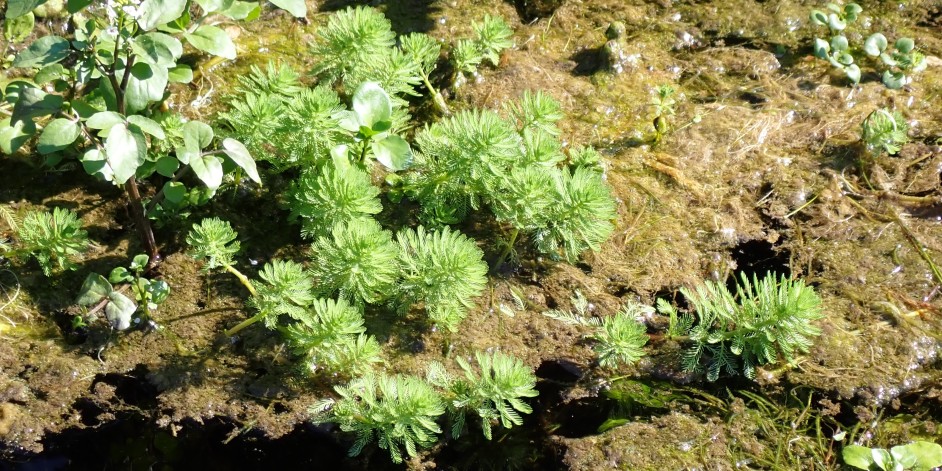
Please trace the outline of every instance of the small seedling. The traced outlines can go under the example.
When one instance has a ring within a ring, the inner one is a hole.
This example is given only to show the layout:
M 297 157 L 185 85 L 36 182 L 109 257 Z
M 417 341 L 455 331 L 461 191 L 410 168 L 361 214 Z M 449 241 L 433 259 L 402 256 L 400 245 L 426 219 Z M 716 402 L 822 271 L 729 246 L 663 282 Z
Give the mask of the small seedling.
M 86 250 L 89 244 L 87 233 L 81 227 L 81 221 L 76 213 L 68 209 L 56 207 L 51 211 L 31 211 L 19 222 L 10 212 L 5 212 L 8 224 L 15 234 L 16 243 L 0 243 L 0 254 L 7 258 L 22 257 L 31 257 L 36 259 L 46 277 L 50 276 L 57 270 L 74 270 L 76 266 L 73 259 Z
M 578 290 L 571 300 L 575 311 L 553 310 L 543 312 L 545 316 L 573 325 L 588 327 L 592 332 L 587 336 L 595 342 L 594 349 L 598 356 L 599 365 L 606 368 L 614 368 L 623 364 L 633 364 L 645 355 L 643 348 L 649 340 L 645 324 L 639 320 L 654 313 L 654 308 L 636 303 L 628 303 L 614 315 L 606 317 L 595 317 L 591 315 L 589 302 Z
M 85 316 L 93 315 L 99 310 L 104 309 L 106 318 L 116 330 L 124 330 L 130 327 L 134 313 L 138 311 L 139 306 L 145 307 L 143 314 L 147 319 L 170 294 L 170 287 L 164 280 L 151 280 L 143 276 L 148 265 L 148 255 L 140 254 L 134 257 L 129 267 L 117 267 L 111 271 L 107 279 L 96 273 L 89 274 L 83 283 L 76 301 L 78 305 L 92 308 Z M 124 292 L 129 286 L 134 299 L 129 298 Z
M 876 33 L 868 37 L 864 45 L 865 52 L 872 57 L 878 57 L 889 69 L 885 70 L 882 76 L 882 81 L 887 88 L 898 89 L 909 83 L 913 78 L 907 75 L 923 71 L 928 66 L 924 55 L 915 50 L 915 42 L 910 38 L 899 38 L 894 44 L 891 51 L 888 47 L 887 38 L 881 33 Z
M 891 155 L 897 154 L 908 141 L 908 125 L 900 112 L 896 111 L 891 112 L 883 107 L 870 113 L 861 124 L 862 132 L 861 139 L 872 154 L 877 155 L 884 152 Z
M 670 131 L 671 125 L 670 118 L 675 115 L 675 111 L 674 107 L 676 103 L 674 96 L 675 92 L 674 88 L 665 84 L 657 87 L 655 94 L 651 100 L 651 105 L 654 109 L 654 117 L 653 121 L 654 133 L 654 144 L 660 143 L 663 137 Z
M 827 11 L 813 10 L 810 16 L 811 23 L 818 26 L 827 26 L 831 36 L 829 42 L 819 38 L 814 38 L 814 53 L 816 57 L 827 60 L 836 68 L 841 69 L 852 83 L 856 84 L 860 81 L 861 73 L 859 66 L 854 63 L 854 58 L 851 53 L 849 44 L 844 32 L 848 25 L 856 22 L 863 8 L 853 2 L 842 7 L 835 3 L 827 3 Z
M 334 116 L 339 122 L 340 127 L 354 133 L 353 142 L 359 145 L 359 155 L 358 162 L 362 165 L 366 165 L 368 152 L 372 150 L 372 156 L 390 171 L 404 170 L 410 166 L 413 156 L 409 144 L 399 136 L 390 132 L 393 116 L 393 104 L 389 95 L 377 82 L 364 82 L 356 91 L 353 96 L 352 110 L 340 112 Z M 332 151 L 341 155 L 346 154 L 346 146 Z
M 942 465 L 942 446 L 935 443 L 923 441 L 917 441 L 906 445 L 896 446 L 888 450 L 880 448 L 872 448 L 856 445 L 847 445 L 841 450 L 844 463 L 855 468 L 872 471 L 882 470 L 887 471 L 929 471 Z

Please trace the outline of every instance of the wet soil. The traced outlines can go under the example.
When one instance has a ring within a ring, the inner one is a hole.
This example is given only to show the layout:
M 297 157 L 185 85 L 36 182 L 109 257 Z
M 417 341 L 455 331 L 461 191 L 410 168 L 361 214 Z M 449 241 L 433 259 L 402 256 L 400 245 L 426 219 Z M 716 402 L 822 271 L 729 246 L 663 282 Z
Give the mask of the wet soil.
M 915 439 L 942 440 L 942 366 L 938 354 L 942 320 L 939 285 L 927 261 L 942 258 L 942 87 L 940 6 L 932 1 L 862 2 L 872 29 L 890 37 L 911 36 L 932 65 L 903 90 L 886 90 L 876 74 L 866 73 L 860 87 L 852 88 L 824 62 L 811 58 L 808 13 L 817 3 L 786 0 L 709 2 L 662 0 L 474 1 L 377 2 L 398 32 L 423 31 L 443 40 L 469 35 L 471 20 L 499 12 L 514 26 L 516 46 L 503 54 L 500 65 L 448 94 L 455 108 L 498 107 L 529 89 L 542 89 L 560 101 L 568 117 L 560 124 L 566 143 L 595 145 L 606 158 L 606 177 L 618 199 L 617 229 L 601 251 L 573 266 L 525 258 L 510 272 L 495 276 L 456 336 L 368 319 L 368 327 L 386 349 L 389 372 L 422 373 L 426 362 L 494 347 L 514 354 L 538 371 L 541 394 L 523 427 L 495 436 L 495 442 L 449 440 L 407 465 L 417 469 L 839 469 L 839 445 L 830 437 L 842 429 L 870 446 L 888 446 Z M 306 247 L 277 199 L 287 177 L 272 175 L 265 188 L 232 191 L 157 235 L 166 258 L 158 273 L 174 290 L 155 316 L 156 329 L 139 328 L 119 335 L 97 328 L 78 336 L 69 326 L 69 310 L 81 281 L 90 270 L 105 273 L 140 251 L 120 192 L 65 164 L 51 172 L 37 167 L 32 156 L 0 160 L 0 202 L 20 211 L 46 204 L 76 209 L 96 244 L 85 256 L 79 270 L 44 279 L 33 263 L 0 265 L 0 450 L 7 461 L 0 469 L 99 469 L 104 455 L 111 467 L 164 469 L 317 464 L 349 469 L 389 467 L 382 450 L 344 459 L 350 437 L 309 423 L 308 406 L 330 392 L 334 379 L 300 376 L 278 335 L 253 327 L 231 340 L 220 332 L 247 317 L 242 289 L 231 277 L 206 275 L 181 251 L 187 226 L 209 213 L 233 222 L 245 249 L 238 263 L 249 272 L 275 256 L 303 260 Z M 680 345 L 662 338 L 664 319 L 651 319 L 649 355 L 637 365 L 612 372 L 598 368 L 580 330 L 540 315 L 549 308 L 569 308 L 574 290 L 586 295 L 600 315 L 611 315 L 627 300 L 677 299 L 677 288 L 769 271 L 803 278 L 822 295 L 825 315 L 814 348 L 794 364 L 762 369 L 756 381 L 726 377 L 715 383 L 677 370 Z M 228 29 L 240 46 L 239 59 L 205 68 L 195 86 L 176 89 L 170 103 L 206 120 L 223 107 L 236 75 L 273 58 L 306 71 L 314 61 L 303 48 L 329 13 L 350 2 L 312 2 L 307 22 L 270 12 L 254 23 Z M 910 141 L 897 156 L 881 156 L 864 168 L 858 130 L 864 117 L 879 106 L 899 109 L 911 125 Z M 652 146 L 652 90 L 665 83 L 679 91 L 671 132 Z M 499 308 L 513 304 L 511 288 L 522 293 L 527 305 L 509 318 Z M 625 23 L 620 43 L 607 46 L 606 30 L 612 21 Z

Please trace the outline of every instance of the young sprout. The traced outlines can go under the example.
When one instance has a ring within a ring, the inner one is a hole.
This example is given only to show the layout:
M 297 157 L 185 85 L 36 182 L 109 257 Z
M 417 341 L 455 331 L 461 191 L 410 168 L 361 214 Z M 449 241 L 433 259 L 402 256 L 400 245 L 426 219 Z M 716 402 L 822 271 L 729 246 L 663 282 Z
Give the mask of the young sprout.
M 6 246 L 1 253 L 7 257 L 24 256 L 29 255 L 36 259 L 46 277 L 51 276 L 54 270 L 72 270 L 76 268 L 72 258 L 85 251 L 89 244 L 88 233 L 81 228 L 81 221 L 76 213 L 68 209 L 56 207 L 51 211 L 29 211 L 19 224 L 14 223 L 10 228 L 15 230 L 17 240 L 16 249 L 12 243 Z M 16 220 L 10 217 L 11 222 Z
M 888 47 L 887 38 L 881 33 L 876 33 L 868 37 L 864 45 L 865 52 L 872 57 L 878 57 L 889 69 L 885 70 L 882 76 L 882 81 L 887 88 L 898 89 L 909 83 L 912 79 L 906 75 L 921 72 L 928 66 L 924 55 L 915 50 L 915 42 L 910 38 L 901 38 L 896 41 L 891 51 Z
M 426 34 L 414 32 L 400 37 L 400 46 L 402 50 L 412 61 L 418 65 L 418 70 L 423 82 L 433 99 L 434 104 L 442 114 L 447 116 L 451 114 L 450 110 L 443 97 L 431 83 L 430 76 L 435 67 L 441 52 L 441 46 L 436 40 Z
M 633 364 L 645 355 L 643 348 L 649 340 L 644 323 L 638 319 L 652 314 L 655 309 L 636 303 L 628 303 L 614 315 L 606 317 L 593 317 L 589 312 L 589 302 L 578 290 L 571 300 L 575 311 L 553 310 L 543 312 L 546 316 L 571 325 L 584 326 L 592 329 L 588 337 L 595 341 L 594 350 L 598 356 L 599 365 L 606 368 L 614 368 L 622 364 Z
M 374 364 L 381 361 L 381 348 L 374 337 L 366 335 L 363 322 L 362 310 L 349 304 L 345 300 L 317 299 L 306 309 L 293 316 L 299 321 L 284 328 L 283 332 L 293 351 L 302 357 L 306 369 L 313 374 L 322 370 L 332 374 L 347 375 L 362 375 L 370 372 Z
M 870 152 L 874 154 L 886 153 L 892 155 L 897 154 L 908 140 L 908 125 L 900 112 L 896 111 L 891 112 L 883 107 L 875 110 L 868 115 L 862 123 L 862 140 Z

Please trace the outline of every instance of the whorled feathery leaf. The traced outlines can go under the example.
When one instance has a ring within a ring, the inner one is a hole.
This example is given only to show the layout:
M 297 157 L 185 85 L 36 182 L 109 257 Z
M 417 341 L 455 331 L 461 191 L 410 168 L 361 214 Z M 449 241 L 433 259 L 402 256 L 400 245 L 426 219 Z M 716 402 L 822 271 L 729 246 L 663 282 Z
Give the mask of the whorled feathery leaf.
M 332 148 L 348 140 L 335 115 L 345 108 L 336 92 L 326 85 L 322 84 L 310 89 L 305 89 L 287 101 L 281 126 L 278 130 L 280 146 L 284 149 L 289 164 L 308 167 L 317 165 L 324 161 Z
M 556 125 L 564 116 L 560 103 L 550 95 L 542 91 L 532 92 L 526 89 L 518 102 L 508 102 L 506 108 L 509 113 L 519 124 L 519 129 L 524 130 L 530 129 L 539 130 L 553 136 L 558 136 L 560 131 Z
M 313 245 L 313 261 L 312 272 L 317 280 L 321 293 L 328 296 L 337 293 L 357 304 L 364 303 L 376 303 L 389 297 L 395 284 L 399 270 L 398 262 L 399 250 L 389 231 L 383 229 L 375 220 L 362 218 L 334 224 L 329 235 L 319 237 Z
M 557 203 L 556 184 L 559 178 L 559 170 L 555 168 L 548 168 L 540 166 L 514 167 L 505 178 L 488 202 L 496 218 L 500 221 L 508 223 L 515 228 L 528 232 L 535 231 L 546 226 L 550 212 L 549 207 Z
M 653 313 L 653 308 L 635 303 L 628 303 L 614 315 L 602 319 L 601 324 L 591 336 L 596 342 L 594 349 L 598 355 L 599 366 L 613 368 L 623 364 L 631 364 L 637 362 L 645 353 L 643 348 L 649 339 L 646 333 L 646 326 L 638 318 Z
M 285 107 L 281 98 L 270 94 L 251 91 L 247 91 L 230 101 L 230 109 L 225 112 L 218 114 L 222 121 L 232 129 L 233 135 L 238 137 L 250 151 L 252 155 L 258 156 L 259 160 L 267 160 L 277 164 L 281 157 L 279 150 L 282 137 L 278 131 L 282 128 L 282 123 Z
M 614 229 L 614 220 L 616 216 L 615 202 L 610 189 L 603 180 L 601 174 L 580 166 L 571 172 L 563 170 L 556 187 L 558 192 L 557 204 L 550 206 L 547 226 L 536 231 L 532 236 L 538 249 L 544 253 L 552 255 L 560 255 L 568 261 L 573 262 L 586 250 L 599 251 L 601 245 L 609 236 Z
M 256 65 L 252 65 L 248 74 L 237 76 L 238 84 L 235 91 L 242 93 L 263 93 L 279 96 L 286 99 L 291 99 L 302 90 L 299 74 L 290 65 L 282 64 L 276 65 L 274 61 L 269 61 L 264 71 Z
M 76 213 L 68 209 L 56 207 L 51 211 L 29 211 L 19 225 L 17 233 L 22 250 L 36 258 L 46 276 L 51 276 L 54 266 L 60 270 L 76 268 L 72 258 L 86 250 L 89 244 L 88 233 L 81 228 L 81 221 Z
M 403 97 L 408 96 L 421 96 L 415 89 L 422 81 L 420 73 L 419 64 L 414 61 L 412 57 L 399 50 L 394 48 L 387 53 L 376 57 L 372 60 L 353 70 L 344 80 L 345 86 L 354 90 L 364 83 L 369 82 L 376 82 L 390 95 L 396 106 L 408 108 L 408 103 Z
M 450 59 L 456 71 L 467 74 L 472 74 L 476 72 L 478 67 L 484 59 L 484 52 L 478 42 L 468 39 L 459 39 L 450 51 Z
M 604 170 L 602 166 L 602 156 L 597 150 L 590 146 L 576 146 L 569 150 L 569 167 L 574 168 L 582 167 L 600 173 Z
M 401 463 L 405 456 L 416 457 L 419 448 L 427 448 L 436 442 L 441 430 L 435 421 L 446 411 L 441 397 L 433 388 L 419 378 L 399 375 L 394 376 L 367 374 L 343 386 L 334 387 L 340 399 L 319 402 L 312 409 L 315 423 L 329 422 L 338 424 L 343 431 L 356 433 L 356 441 L 349 451 L 350 456 L 357 456 L 367 444 L 376 440 L 381 448 L 388 450 L 393 463 Z
M 449 406 L 453 421 L 453 434 L 456 438 L 461 434 L 466 414 L 474 412 L 481 420 L 482 433 L 488 440 L 492 439 L 492 425 L 498 423 L 506 429 L 523 423 L 520 414 L 531 414 L 532 408 L 522 399 L 537 396 L 539 392 L 535 390 L 536 378 L 532 370 L 515 357 L 499 352 L 488 353 L 476 352 L 475 356 L 480 372 L 476 372 L 467 361 L 458 356 L 457 361 L 464 374 L 464 378 L 448 381 L 444 386 L 450 391 Z
M 414 32 L 399 38 L 401 50 L 413 62 L 418 66 L 421 73 L 427 76 L 433 71 L 441 53 L 441 44 L 427 34 Z
M 433 322 L 451 331 L 455 331 L 457 326 L 473 305 L 472 300 L 482 292 L 486 284 L 487 265 L 483 260 L 483 253 L 473 240 L 458 232 L 446 227 L 440 231 L 427 231 L 421 225 L 417 230 L 407 229 L 396 234 L 400 249 L 400 264 L 402 271 L 402 279 L 398 285 L 400 300 L 405 306 L 423 302 L 430 318 Z
M 302 357 L 305 368 L 312 374 L 323 370 L 332 374 L 349 375 L 361 375 L 370 372 L 374 364 L 381 361 L 381 348 L 375 338 L 364 333 L 362 310 L 349 304 L 346 300 L 318 299 L 311 303 L 309 308 L 294 316 L 299 322 L 288 325 L 282 330 L 292 350 Z
M 897 154 L 908 140 L 908 125 L 900 112 L 896 111 L 891 112 L 885 109 L 877 109 L 870 113 L 862 123 L 862 140 L 870 151 L 876 153 L 885 152 L 890 155 Z
M 522 165 L 538 165 L 546 167 L 555 168 L 558 163 L 563 161 L 566 157 L 562 151 L 560 142 L 558 138 L 540 129 L 525 129 L 522 133 L 524 144 L 524 153 L 520 163 Z
M 388 19 L 379 11 L 370 7 L 349 7 L 330 16 L 326 25 L 317 30 L 317 37 L 311 49 L 312 56 L 319 59 L 313 70 L 314 74 L 320 76 L 329 82 L 333 82 L 338 79 L 343 79 L 380 57 L 389 53 L 395 42 L 395 34 Z M 353 91 L 355 85 L 348 88 Z
M 259 273 L 262 282 L 255 283 L 256 295 L 249 299 L 249 304 L 259 311 L 265 313 L 263 320 L 267 328 L 274 329 L 277 325 L 279 316 L 284 314 L 294 318 L 298 318 L 304 315 L 308 306 L 316 299 L 313 293 L 314 289 L 314 283 L 312 278 L 301 264 L 292 261 L 274 260 L 265 265 Z
M 189 254 L 197 260 L 206 260 L 203 271 L 210 271 L 217 268 L 223 268 L 234 265 L 234 256 L 240 251 L 240 242 L 236 239 L 238 235 L 232 228 L 229 222 L 214 217 L 205 219 L 198 224 L 194 224 L 186 237 L 186 241 L 189 246 Z
M 485 15 L 481 23 L 472 20 L 472 27 L 476 36 L 476 41 L 483 57 L 496 67 L 500 59 L 500 52 L 513 46 L 513 31 L 506 22 L 503 17 L 497 16 Z
M 349 165 L 337 165 L 330 160 L 322 166 L 306 170 L 287 193 L 292 216 L 301 218 L 303 236 L 313 238 L 327 235 L 335 224 L 361 218 L 367 218 L 382 211 L 382 205 L 379 200 L 379 189 L 373 185 L 369 174 L 362 169 Z

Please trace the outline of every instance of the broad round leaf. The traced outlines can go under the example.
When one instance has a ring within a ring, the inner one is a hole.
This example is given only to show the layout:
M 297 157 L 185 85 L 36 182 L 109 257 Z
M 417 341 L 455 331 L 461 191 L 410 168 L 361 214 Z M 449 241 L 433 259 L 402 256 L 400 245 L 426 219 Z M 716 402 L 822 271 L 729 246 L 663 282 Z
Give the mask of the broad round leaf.
M 102 275 L 95 273 L 90 273 L 86 278 L 81 287 L 75 303 L 84 306 L 90 306 L 96 304 L 113 292 L 113 286 Z
M 233 20 L 249 20 L 257 18 L 260 14 L 260 5 L 256 2 L 241 1 L 237 0 L 231 6 L 220 13 Z
M 184 65 L 178 65 L 169 69 L 168 70 L 168 78 L 169 82 L 176 83 L 190 83 L 193 79 L 193 73 L 192 69 L 188 66 Z
M 46 0 L 9 0 L 7 3 L 7 7 L 5 15 L 6 19 L 14 19 L 25 15 L 46 2 Z
M 97 175 L 107 181 L 113 181 L 114 175 L 112 169 L 107 163 L 105 156 L 97 149 L 89 149 L 80 159 L 80 160 L 86 173 L 90 175 Z
M 35 24 L 35 16 L 30 12 L 17 18 L 8 18 L 3 27 L 4 38 L 11 43 L 18 43 L 28 38 L 32 32 Z
M 156 163 L 155 169 L 157 173 L 168 178 L 172 178 L 175 173 L 179 167 L 179 163 L 178 159 L 172 156 L 162 156 Z
M 189 164 L 199 179 L 211 190 L 216 190 L 220 185 L 222 181 L 223 173 L 222 161 L 217 157 L 213 155 L 198 155 L 192 157 Z
M 874 57 L 879 56 L 887 47 L 888 43 L 886 37 L 880 33 L 875 33 L 867 38 L 864 45 L 864 49 L 867 54 Z
M 389 96 L 377 82 L 364 82 L 355 92 L 353 98 L 353 110 L 356 114 L 360 124 L 368 127 L 377 131 L 377 124 L 381 127 L 385 125 L 385 129 L 389 128 L 388 124 L 382 124 L 390 122 L 392 114 L 392 102 Z
M 185 123 L 182 129 L 185 146 L 188 152 L 197 152 L 211 145 L 214 135 L 212 128 L 208 125 L 199 121 L 190 121 Z
M 895 48 L 901 53 L 906 54 L 913 50 L 915 46 L 913 39 L 904 37 L 897 40 L 895 44 Z
M 850 81 L 855 84 L 859 83 L 861 76 L 861 72 L 859 68 L 856 64 L 851 64 L 844 69 L 847 76 Z
M 140 9 L 141 15 L 138 19 L 138 23 L 142 30 L 149 31 L 159 26 L 175 20 L 183 14 L 187 1 L 185 0 L 144 0 L 141 4 Z
M 108 281 L 114 284 L 128 282 L 133 280 L 133 276 L 126 267 L 115 267 L 111 272 L 108 277 Z
M 178 204 L 182 201 L 186 193 L 186 189 L 183 183 L 177 182 L 167 182 L 163 188 L 164 196 L 166 200 L 174 204 Z
M 128 129 L 125 123 L 120 123 L 112 127 L 105 142 L 106 159 L 113 172 L 115 182 L 122 185 L 135 174 L 139 166 L 143 165 L 146 155 L 146 145 L 143 135 Z
M 58 62 L 64 59 L 68 56 L 70 50 L 69 43 L 66 39 L 58 36 L 45 36 L 35 41 L 24 51 L 18 54 L 13 62 L 13 67 L 28 67 L 43 66 Z
M 145 254 L 138 254 L 133 257 L 132 262 L 130 266 L 131 270 L 143 270 L 147 265 L 149 261 L 149 256 Z
M 829 56 L 830 46 L 827 41 L 819 38 L 814 38 L 814 55 L 821 59 L 828 59 Z
M 132 113 L 142 110 L 151 102 L 158 101 L 162 99 L 168 83 L 168 74 L 167 69 L 161 66 L 138 62 L 132 66 L 125 97 L 127 112 Z
M 307 12 L 306 5 L 304 0 L 272 0 L 271 3 L 287 11 L 296 17 L 301 18 L 305 17 Z
M 169 284 L 162 280 L 154 280 L 147 284 L 146 291 L 151 295 L 151 301 L 156 304 L 159 304 L 166 300 L 170 292 L 170 288 Z
M 819 10 L 812 10 L 810 17 L 810 21 L 814 24 L 820 26 L 824 26 L 828 24 L 828 19 L 827 14 Z
M 80 135 L 80 128 L 76 123 L 68 119 L 62 118 L 57 118 L 47 124 L 38 140 L 37 147 L 37 151 L 43 155 L 65 149 L 73 143 Z
M 873 460 L 870 448 L 857 445 L 846 445 L 842 450 L 842 457 L 845 464 L 851 466 L 861 469 L 868 470 L 873 462 Z
M 34 87 L 24 87 L 19 90 L 17 101 L 15 103 L 12 114 L 12 121 L 14 122 L 35 117 L 50 115 L 60 111 L 64 102 L 61 96 L 52 94 L 48 94 Z
M 207 13 L 214 13 L 229 8 L 232 4 L 234 0 L 195 0 L 198 5 Z
M 261 180 L 256 167 L 256 163 L 245 146 L 240 142 L 231 138 L 225 138 L 222 143 L 225 152 L 239 167 L 243 168 L 248 176 L 257 183 L 261 185 Z
M 12 125 L 10 117 L 0 121 L 0 152 L 7 154 L 12 154 L 18 150 L 36 131 L 34 123 L 29 120 L 21 120 Z
M 406 169 L 411 165 L 413 157 L 412 151 L 407 142 L 400 137 L 395 135 L 391 135 L 381 140 L 373 142 L 372 149 L 376 160 L 392 171 L 397 171 Z
M 106 317 L 111 323 L 116 330 L 124 330 L 130 327 L 131 319 L 133 314 L 137 309 L 136 305 L 129 297 L 117 292 L 112 292 L 108 297 L 110 302 L 106 305 L 105 310 Z
M 845 29 L 847 25 L 845 21 L 840 18 L 837 14 L 833 13 L 828 16 L 828 25 L 831 30 L 837 31 L 841 31 Z
M 841 52 L 843 53 L 838 54 L 836 58 L 838 62 L 844 66 L 848 66 L 853 64 L 854 60 L 852 55 L 846 52 Z
M 832 38 L 830 44 L 832 49 L 836 51 L 845 51 L 849 49 L 849 45 L 848 41 L 846 37 L 842 35 L 837 35 Z
M 86 122 L 86 126 L 92 129 L 107 130 L 117 124 L 126 122 L 125 121 L 124 117 L 118 113 L 110 111 L 104 111 L 93 114 Z
M 897 72 L 895 73 L 888 70 L 883 72 L 882 81 L 887 88 L 894 89 L 899 89 L 903 87 L 906 83 L 906 76 L 901 72 Z
M 161 140 L 165 139 L 165 134 L 162 127 L 156 122 L 150 119 L 140 115 L 132 115 L 128 117 L 128 122 L 139 127 L 144 132 Z
M 913 467 L 914 471 L 927 471 L 933 468 L 942 466 L 942 446 L 935 443 L 923 441 L 919 441 L 906 445 L 894 447 L 892 450 L 909 455 L 915 458 L 915 463 Z
M 183 47 L 179 40 L 171 36 L 157 32 L 150 32 L 133 39 L 132 46 L 135 53 L 149 62 L 165 68 L 174 66 L 177 59 L 183 54 Z
M 235 59 L 236 55 L 236 49 L 234 44 L 225 31 L 215 26 L 204 25 L 196 29 L 193 33 L 184 35 L 184 38 L 194 47 L 205 52 L 228 59 Z

